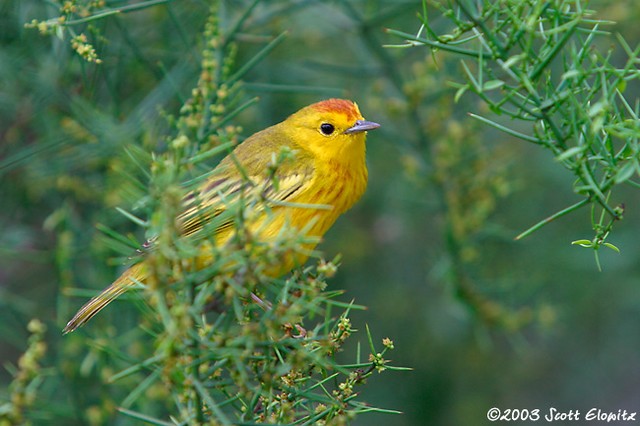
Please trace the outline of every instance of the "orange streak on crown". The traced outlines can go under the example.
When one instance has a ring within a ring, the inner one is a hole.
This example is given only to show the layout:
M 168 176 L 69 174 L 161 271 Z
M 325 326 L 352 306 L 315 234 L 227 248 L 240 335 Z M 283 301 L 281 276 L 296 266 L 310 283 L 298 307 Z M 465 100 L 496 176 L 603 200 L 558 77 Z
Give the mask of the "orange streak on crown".
M 310 107 L 317 111 L 324 112 L 338 112 L 344 114 L 350 121 L 354 121 L 361 118 L 361 114 L 357 106 L 354 102 L 348 100 L 338 99 L 333 98 L 333 99 L 324 100 L 311 105 Z

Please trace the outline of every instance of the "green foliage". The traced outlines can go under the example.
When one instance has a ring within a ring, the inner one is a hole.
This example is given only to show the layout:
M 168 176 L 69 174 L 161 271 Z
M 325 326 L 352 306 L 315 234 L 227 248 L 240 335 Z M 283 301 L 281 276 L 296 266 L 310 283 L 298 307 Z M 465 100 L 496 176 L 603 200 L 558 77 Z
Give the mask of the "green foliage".
M 52 5 L 58 8 L 59 15 L 54 18 L 43 20 L 33 19 L 24 27 L 37 29 L 41 35 L 54 35 L 61 39 L 69 38 L 70 45 L 75 52 L 86 61 L 98 64 L 102 63 L 102 59 L 98 57 L 95 47 L 91 44 L 85 31 L 99 38 L 101 33 L 91 23 L 98 20 L 114 15 L 142 10 L 159 4 L 168 3 L 172 0 L 150 0 L 120 7 L 107 7 L 106 0 L 65 0 L 63 1 L 53 1 Z M 81 32 L 77 31 L 78 27 L 82 28 Z
M 474 314 L 481 324 L 513 332 L 531 325 L 543 308 L 511 307 L 502 300 L 491 297 L 488 274 L 484 267 L 487 239 L 503 239 L 502 233 L 491 229 L 491 219 L 499 209 L 501 201 L 513 192 L 517 185 L 509 179 L 512 151 L 482 140 L 479 123 L 465 123 L 456 113 L 453 97 L 442 91 L 450 78 L 454 62 L 442 52 L 434 52 L 429 56 L 416 58 L 410 57 L 405 67 L 411 70 L 410 75 L 403 75 L 398 64 L 398 75 L 402 75 L 402 101 L 396 105 L 397 113 L 411 118 L 413 147 L 402 160 L 405 173 L 422 191 L 421 198 L 430 201 L 429 207 L 435 211 L 443 241 L 442 255 L 438 260 L 438 278 L 450 289 L 450 293 Z M 408 50 L 400 50 L 391 45 L 386 46 L 405 54 Z
M 624 205 L 612 206 L 607 200 L 616 187 L 621 184 L 640 185 L 634 178 L 640 176 L 638 113 L 637 104 L 624 96 L 628 86 L 637 82 L 640 77 L 636 66 L 639 61 L 640 48 L 633 50 L 621 36 L 617 38 L 627 58 L 618 67 L 611 48 L 604 52 L 598 41 L 609 35 L 601 29 L 609 23 L 594 17 L 581 1 L 489 1 L 478 3 L 463 0 L 455 2 L 452 8 L 438 2 L 424 2 L 423 25 L 416 36 L 393 30 L 389 32 L 408 41 L 402 47 L 425 46 L 435 51 L 441 50 L 460 57 L 466 83 L 455 83 L 457 101 L 467 92 L 472 92 L 481 98 L 494 114 L 510 118 L 506 123 L 471 114 L 479 120 L 517 138 L 540 146 L 553 154 L 556 161 L 575 175 L 574 192 L 583 196 L 582 200 L 542 221 L 519 235 L 517 239 L 526 236 L 555 219 L 590 204 L 597 204 L 612 219 L 604 230 L 595 227 L 597 241 L 603 243 L 615 220 L 623 219 Z M 448 34 L 438 34 L 427 11 L 427 4 L 432 4 L 450 21 L 453 28 Z
M 43 339 L 47 328 L 41 321 L 34 319 L 26 326 L 30 334 L 27 348 L 23 355 L 19 358 L 17 368 L 11 366 L 13 380 L 8 388 L 9 396 L 8 401 L 0 405 L 0 425 L 7 426 L 21 424 L 28 424 L 29 412 L 35 408 L 38 389 L 45 378 L 42 366 L 42 361 L 46 353 L 47 346 Z

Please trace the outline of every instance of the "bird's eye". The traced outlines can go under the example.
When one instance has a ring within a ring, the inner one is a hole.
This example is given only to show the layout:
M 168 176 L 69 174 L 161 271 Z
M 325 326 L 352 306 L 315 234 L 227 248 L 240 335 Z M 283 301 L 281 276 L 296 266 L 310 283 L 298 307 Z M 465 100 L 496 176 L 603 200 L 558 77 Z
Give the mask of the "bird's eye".
M 328 123 L 322 123 L 320 127 L 320 129 L 321 133 L 327 136 L 331 135 L 335 130 L 335 128 L 332 124 Z

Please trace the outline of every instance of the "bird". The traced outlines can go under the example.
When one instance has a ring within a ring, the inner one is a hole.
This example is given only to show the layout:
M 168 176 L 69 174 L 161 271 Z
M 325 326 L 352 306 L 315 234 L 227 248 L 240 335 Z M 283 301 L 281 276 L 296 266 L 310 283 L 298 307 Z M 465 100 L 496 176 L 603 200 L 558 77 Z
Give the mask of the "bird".
M 307 261 L 308 253 L 341 215 L 352 207 L 365 191 L 368 179 L 365 144 L 367 132 L 379 128 L 381 124 L 365 120 L 355 102 L 349 100 L 332 98 L 311 104 L 297 111 L 281 122 L 255 133 L 236 146 L 214 169 L 202 184 L 184 196 L 176 222 L 181 238 L 213 237 L 216 246 L 223 247 L 233 235 L 235 222 L 232 215 L 225 215 L 231 200 L 236 199 L 250 188 L 258 188 L 268 208 L 261 209 L 248 226 L 264 242 L 273 241 L 286 226 L 310 238 L 304 250 L 283 259 L 280 265 L 268 271 L 268 275 L 281 276 Z M 143 260 L 127 269 L 109 286 L 85 304 L 64 327 L 63 333 L 67 334 L 82 326 L 116 298 L 139 283 L 144 284 L 151 274 L 149 263 Z M 206 265 L 212 251 L 204 243 L 199 252 L 197 265 Z M 274 169 L 274 159 L 283 149 L 293 154 L 291 161 L 284 161 Z M 147 242 L 145 246 L 153 246 L 154 242 Z

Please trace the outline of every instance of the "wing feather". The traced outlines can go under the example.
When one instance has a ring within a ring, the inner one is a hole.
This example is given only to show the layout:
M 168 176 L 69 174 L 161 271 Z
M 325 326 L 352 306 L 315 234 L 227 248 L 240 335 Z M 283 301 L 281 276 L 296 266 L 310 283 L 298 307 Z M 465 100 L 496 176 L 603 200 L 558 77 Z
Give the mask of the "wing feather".
M 289 173 L 270 179 L 263 176 L 249 176 L 245 178 L 238 176 L 222 178 L 213 178 L 198 189 L 185 197 L 185 211 L 177 218 L 181 233 L 186 236 L 193 237 L 215 235 L 227 232 L 233 227 L 235 210 L 233 208 L 241 196 L 250 196 L 251 191 L 258 192 L 266 207 L 275 207 L 280 206 L 295 199 L 309 183 L 313 173 L 312 169 L 308 168 L 294 173 Z

